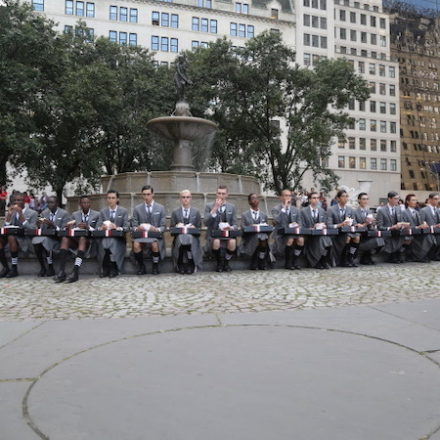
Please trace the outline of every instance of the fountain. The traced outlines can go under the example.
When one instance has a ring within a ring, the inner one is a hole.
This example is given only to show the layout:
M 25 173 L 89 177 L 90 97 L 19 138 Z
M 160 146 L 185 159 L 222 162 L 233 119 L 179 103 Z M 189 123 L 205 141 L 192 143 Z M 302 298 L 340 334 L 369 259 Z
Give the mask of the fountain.
M 249 193 L 261 194 L 260 184 L 256 178 L 249 176 L 243 176 L 234 174 L 201 172 L 194 167 L 194 143 L 202 147 L 203 156 L 208 156 L 209 146 L 218 127 L 215 123 L 206 119 L 192 116 L 189 105 L 185 97 L 185 88 L 193 83 L 186 75 L 186 61 L 184 56 L 180 55 L 176 60 L 176 71 L 174 77 L 177 93 L 177 102 L 174 111 L 171 116 L 163 116 L 152 119 L 147 122 L 147 127 L 161 137 L 174 142 L 173 161 L 169 171 L 130 172 L 101 177 L 102 193 L 111 188 L 117 190 L 120 194 L 120 204 L 130 209 L 142 201 L 140 193 L 142 186 L 148 184 L 154 187 L 155 193 L 155 199 L 166 207 L 168 215 L 178 206 L 179 192 L 183 189 L 189 189 L 193 196 L 193 205 L 203 213 L 207 201 L 212 201 L 218 186 L 222 184 L 228 186 L 230 196 L 229 200 L 236 205 L 238 215 L 248 209 L 247 197 Z M 101 209 L 106 204 L 103 195 L 95 195 L 91 197 L 93 209 Z M 275 197 L 266 197 L 266 205 L 269 210 L 278 202 Z M 77 199 L 73 197 L 68 200 L 68 209 L 74 210 L 77 206 Z

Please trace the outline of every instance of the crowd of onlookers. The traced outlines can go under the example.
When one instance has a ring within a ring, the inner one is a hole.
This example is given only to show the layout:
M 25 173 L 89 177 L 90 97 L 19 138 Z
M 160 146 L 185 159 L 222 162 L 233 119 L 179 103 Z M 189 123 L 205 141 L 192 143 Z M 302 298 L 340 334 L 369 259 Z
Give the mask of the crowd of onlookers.
M 37 197 L 32 190 L 27 190 L 29 191 L 24 192 L 25 198 L 24 197 L 25 204 L 34 210 L 40 213 L 47 208 L 47 203 L 48 195 L 44 191 L 40 197 Z M 4 216 L 6 208 L 8 207 L 11 199 L 13 198 L 14 194 L 18 192 L 17 190 L 13 190 L 10 192 L 8 192 L 6 187 L 0 187 L 0 216 Z

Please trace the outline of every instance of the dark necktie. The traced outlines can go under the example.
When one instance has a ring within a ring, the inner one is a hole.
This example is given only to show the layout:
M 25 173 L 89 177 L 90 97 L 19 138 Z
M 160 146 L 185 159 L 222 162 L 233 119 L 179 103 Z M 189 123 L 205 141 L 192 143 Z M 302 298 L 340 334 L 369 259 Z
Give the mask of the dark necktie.
M 253 212 L 253 218 L 256 225 L 258 222 L 258 212 L 253 211 L 255 212 Z
M 113 222 L 115 219 L 115 212 L 116 211 L 112 210 L 110 212 L 110 220 Z
M 316 222 L 317 218 L 317 214 L 316 209 L 312 209 L 312 216 L 314 221 Z
M 83 218 L 82 221 L 83 223 L 87 223 L 88 222 L 88 218 L 89 218 L 88 214 L 83 214 Z
M 340 215 L 341 219 L 345 219 L 345 209 L 340 209 Z
M 51 213 L 49 219 L 52 223 L 53 222 L 55 221 L 55 214 L 53 213 Z
M 185 224 L 189 224 L 189 215 L 188 211 L 189 211 L 188 209 L 184 209 L 184 219 L 183 223 Z
M 220 209 L 221 219 L 221 221 L 225 223 L 226 221 L 226 210 L 224 206 L 223 205 Z
M 147 223 L 151 223 L 151 205 L 147 205 L 146 209 L 147 213 Z

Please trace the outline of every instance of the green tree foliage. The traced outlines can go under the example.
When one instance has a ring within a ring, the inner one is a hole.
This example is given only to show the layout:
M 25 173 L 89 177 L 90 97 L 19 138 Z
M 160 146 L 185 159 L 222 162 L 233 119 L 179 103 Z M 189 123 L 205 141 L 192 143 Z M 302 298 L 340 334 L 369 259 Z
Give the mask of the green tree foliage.
M 226 172 L 248 171 L 259 177 L 269 188 L 279 192 L 285 187 L 298 188 L 306 172 L 311 172 L 315 180 L 325 187 L 336 183 L 338 177 L 324 165 L 331 153 L 330 146 L 335 137 L 343 137 L 343 131 L 351 120 L 345 110 L 350 100 L 355 99 L 362 101 L 368 98 L 369 94 L 366 82 L 359 76 L 355 75 L 350 64 L 343 60 L 322 60 L 314 70 L 297 67 L 294 62 L 294 52 L 283 44 L 278 34 L 266 32 L 248 41 L 243 49 L 235 48 L 226 40 L 219 40 L 206 49 L 201 49 L 187 55 L 190 61 L 190 75 L 198 86 L 192 89 L 193 99 L 200 108 L 208 108 L 207 114 L 220 125 L 219 137 L 214 145 L 214 165 Z

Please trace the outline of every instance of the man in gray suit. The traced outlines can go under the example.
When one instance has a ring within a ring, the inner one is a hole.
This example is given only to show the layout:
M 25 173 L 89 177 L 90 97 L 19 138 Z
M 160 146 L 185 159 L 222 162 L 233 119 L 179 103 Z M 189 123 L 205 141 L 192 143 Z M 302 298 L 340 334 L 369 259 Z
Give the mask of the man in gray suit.
M 174 266 L 176 271 L 181 274 L 190 274 L 197 270 L 202 270 L 203 257 L 200 245 L 199 237 L 191 234 L 180 234 L 174 237 L 172 252 Z M 172 212 L 171 218 L 170 227 L 183 227 L 183 226 L 196 228 L 200 230 L 201 226 L 201 215 L 198 209 L 191 207 L 192 196 L 190 190 L 184 190 L 180 192 L 180 202 L 181 206 Z
M 91 244 L 95 243 L 85 236 L 81 236 L 79 237 L 62 237 L 60 246 L 59 261 L 59 271 L 55 279 L 55 283 L 60 283 L 66 280 L 65 266 L 69 253 L 69 249 L 77 249 L 77 252 L 73 270 L 67 279 L 67 283 L 72 283 L 78 281 L 79 277 L 79 272 L 82 262 L 88 250 L 90 253 Z M 66 227 L 70 229 L 95 230 L 99 217 L 99 212 L 91 209 L 91 202 L 88 196 L 80 196 L 79 202 L 80 210 L 76 211 L 72 214 L 72 219 L 67 222 Z
M 54 276 L 55 272 L 53 266 L 53 251 L 59 249 L 59 239 L 51 236 L 34 236 L 32 242 L 36 255 L 40 264 L 40 271 L 38 274 L 39 277 L 50 276 Z M 57 231 L 63 229 L 70 218 L 70 216 L 68 212 L 58 206 L 58 200 L 56 196 L 52 196 L 47 199 L 48 208 L 41 212 L 37 225 L 42 229 L 44 234 L 48 230 Z M 46 269 L 45 259 L 47 263 L 47 267 Z
M 301 227 L 301 217 L 300 210 L 292 204 L 292 193 L 288 188 L 281 191 L 280 199 L 281 203 L 275 206 L 272 210 L 272 215 L 275 228 L 272 236 L 274 240 L 273 249 L 273 253 L 278 256 L 284 256 L 285 260 L 285 268 L 291 270 L 300 269 L 298 261 L 304 248 L 304 237 L 300 236 L 284 235 L 280 233 L 281 229 L 289 228 L 289 226 L 296 227 Z
M 240 248 L 240 253 L 251 257 L 251 270 L 266 270 L 266 261 L 268 258 L 269 248 L 268 243 L 269 237 L 268 233 L 260 233 L 255 233 L 245 234 L 243 237 Z M 241 219 L 241 224 L 242 228 L 247 226 L 260 225 L 268 225 L 268 218 L 266 214 L 259 209 L 259 205 L 260 201 L 258 197 L 255 193 L 248 194 L 248 202 L 250 206 L 250 209 L 242 214 Z
M 136 231 L 154 231 L 163 233 L 165 230 L 166 219 L 164 206 L 154 201 L 154 189 L 149 185 L 144 185 L 141 191 L 144 202 L 136 206 L 133 211 L 132 224 Z M 159 261 L 165 257 L 165 244 L 163 238 L 151 238 L 139 238 L 133 240 L 133 250 L 136 261 L 138 265 L 138 275 L 147 274 L 143 259 L 143 251 L 145 247 L 149 247 L 151 251 L 153 263 L 152 272 L 155 275 L 159 274 Z
M 388 194 L 388 202 L 386 206 L 381 207 L 377 214 L 377 225 L 379 230 L 385 230 L 396 231 L 396 234 L 403 229 L 405 225 L 402 216 L 402 211 L 399 205 L 400 198 L 397 192 L 391 191 Z M 405 249 L 410 243 L 404 239 L 401 235 L 395 235 L 390 237 L 386 237 L 385 240 L 384 252 L 389 255 L 388 260 L 390 262 L 399 264 L 404 262 L 405 253 Z
M 18 276 L 18 272 L 17 268 L 18 264 L 18 254 L 20 250 L 26 253 L 31 249 L 31 237 L 24 237 L 12 235 L 5 237 L 0 237 L 0 261 L 3 265 L 3 269 L 0 273 L 0 278 L 6 277 L 11 278 Z M 37 212 L 25 206 L 24 199 L 24 195 L 17 191 L 14 195 L 9 207 L 6 212 L 4 226 L 13 226 L 26 229 L 35 229 L 38 216 Z M 6 244 L 8 246 L 11 257 L 11 269 L 10 269 L 6 258 L 5 251 Z
M 421 209 L 420 213 L 421 221 L 425 222 L 431 227 L 440 228 L 440 212 L 438 206 L 439 201 L 440 197 L 438 193 L 430 193 L 428 197 L 427 205 Z M 436 261 L 440 261 L 440 235 L 433 235 L 433 242 L 435 242 L 435 245 L 428 256 L 431 260 Z
M 232 230 L 237 228 L 236 221 L 236 211 L 234 205 L 226 201 L 229 194 L 226 185 L 220 185 L 217 189 L 215 202 L 206 205 L 204 215 L 204 222 L 207 227 L 207 235 L 205 251 L 208 253 L 212 252 L 215 256 L 217 261 L 217 272 L 229 272 L 232 270 L 229 264 L 229 262 L 236 250 L 237 244 L 237 240 L 234 238 L 221 239 L 212 237 L 212 231 L 219 230 Z
M 123 271 L 124 260 L 126 252 L 126 242 L 125 237 L 106 237 L 101 239 L 98 248 L 98 257 L 101 268 L 101 277 L 116 277 L 119 273 Z M 107 207 L 101 210 L 99 216 L 98 221 L 96 226 L 98 230 L 113 230 L 125 232 L 129 230 L 128 212 L 126 208 L 119 206 L 119 193 L 115 190 L 108 190 L 106 196 Z
M 333 258 L 336 264 L 343 267 L 356 267 L 355 258 L 359 247 L 360 239 L 360 233 L 342 233 L 339 230 L 339 234 L 333 237 L 333 244 L 332 248 Z M 349 199 L 347 191 L 343 190 L 339 190 L 336 195 L 337 204 L 330 207 L 327 212 L 328 219 L 327 224 L 328 228 L 338 229 L 344 226 L 355 226 L 355 214 L 354 209 L 347 205 Z
M 330 269 L 332 264 L 331 255 L 332 242 L 331 238 L 325 235 L 320 235 L 316 236 L 307 236 L 305 243 L 305 255 L 310 266 L 320 269 Z M 319 206 L 319 201 L 320 197 L 318 193 L 314 191 L 308 194 L 309 205 L 301 210 L 301 224 L 303 228 L 318 229 L 327 229 L 327 212 Z
M 362 236 L 359 250 L 361 253 L 360 264 L 365 265 L 373 265 L 375 264 L 372 257 L 373 252 L 377 255 L 383 247 L 385 243 L 383 237 L 374 237 Z M 369 229 L 373 229 L 376 221 L 368 206 L 369 198 L 368 194 L 362 191 L 358 196 L 358 207 L 355 211 L 355 220 L 356 226 L 363 227 Z
M 407 251 L 411 260 L 419 262 L 429 262 L 429 255 L 432 249 L 436 244 L 434 236 L 430 234 L 417 234 L 410 237 L 411 244 L 407 250 Z M 428 223 L 422 220 L 420 214 L 416 209 L 418 203 L 415 194 L 408 194 L 405 199 L 405 204 L 406 208 L 403 212 L 403 220 L 408 223 L 409 223 L 411 228 L 420 229 L 429 229 Z

